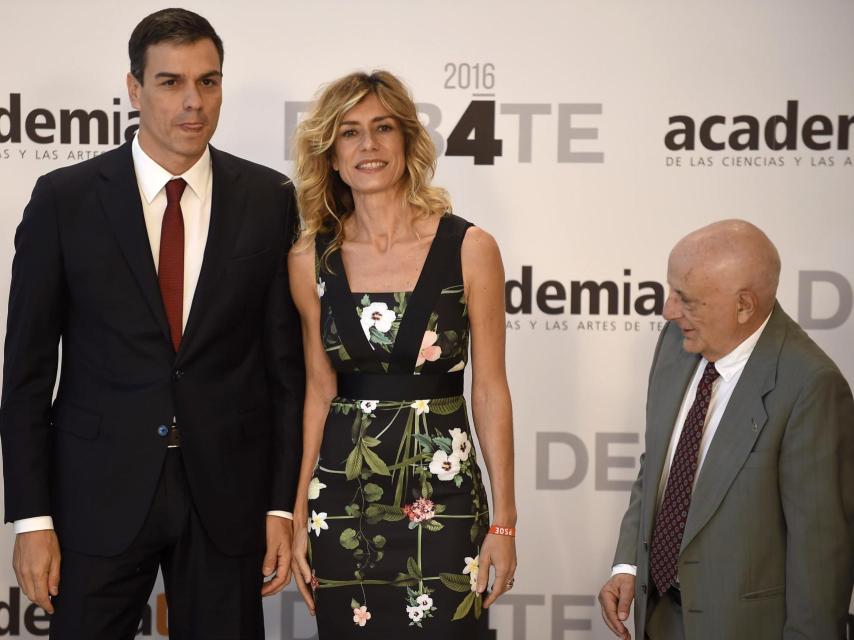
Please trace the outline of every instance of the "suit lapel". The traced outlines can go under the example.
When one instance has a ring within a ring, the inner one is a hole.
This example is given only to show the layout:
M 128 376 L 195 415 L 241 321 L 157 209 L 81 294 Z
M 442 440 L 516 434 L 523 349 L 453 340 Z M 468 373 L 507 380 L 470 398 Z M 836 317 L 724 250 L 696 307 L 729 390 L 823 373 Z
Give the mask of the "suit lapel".
M 683 551 L 717 510 L 732 483 L 744 464 L 767 420 L 767 414 L 764 404 L 764 396 L 775 387 L 777 363 L 785 333 L 784 312 L 776 305 L 772 316 L 748 361 L 731 396 L 714 436 L 696 482 L 681 547 Z
M 654 430 L 647 444 L 644 473 L 646 480 L 644 488 L 645 522 L 645 539 L 650 540 L 657 505 L 659 486 L 673 430 L 685 392 L 700 359 L 698 355 L 685 352 L 681 347 L 681 338 L 677 347 L 660 366 L 653 380 L 653 387 L 650 391 L 651 403 L 648 423 Z M 679 331 L 675 325 L 671 325 L 671 330 Z
M 140 196 L 133 165 L 130 142 L 116 150 L 116 161 L 104 167 L 101 174 L 102 178 L 98 188 L 99 197 L 109 225 L 119 244 L 130 268 L 166 340 L 170 340 L 169 329 L 160 291 L 147 232 Z
M 201 270 L 178 354 L 178 359 L 185 357 L 194 337 L 198 332 L 211 303 L 221 291 L 219 287 L 222 274 L 243 221 L 247 193 L 237 164 L 232 161 L 231 157 L 210 146 L 213 177 L 210 223 Z

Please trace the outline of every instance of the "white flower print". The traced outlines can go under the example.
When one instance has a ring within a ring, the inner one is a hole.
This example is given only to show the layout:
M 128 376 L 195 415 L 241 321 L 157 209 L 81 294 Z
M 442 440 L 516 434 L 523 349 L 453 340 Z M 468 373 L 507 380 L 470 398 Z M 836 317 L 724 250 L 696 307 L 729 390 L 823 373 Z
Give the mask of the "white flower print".
M 417 400 L 410 404 L 410 407 L 416 410 L 416 415 L 420 415 L 424 413 L 430 413 L 429 400 Z
M 378 401 L 374 400 L 364 400 L 359 403 L 360 408 L 363 413 L 371 414 L 376 409 L 378 405 Z
M 325 292 L 326 287 L 325 283 L 322 279 L 318 278 L 317 285 L 317 290 L 318 298 L 322 298 Z
M 330 527 L 326 524 L 327 512 L 316 513 L 313 509 L 312 514 L 309 524 L 310 529 L 315 532 L 316 536 L 319 537 L 321 530 L 326 530 Z
M 454 454 L 449 455 L 440 449 L 434 452 L 429 468 L 430 472 L 442 481 L 450 481 L 460 472 L 460 465 L 459 458 Z
M 367 621 L 371 619 L 371 613 L 366 609 L 368 608 L 364 605 L 357 608 L 353 608 L 353 622 L 357 624 L 358 626 L 363 627 L 366 625 Z
M 317 477 L 313 477 L 309 485 L 308 490 L 308 499 L 311 500 L 317 499 L 319 497 L 321 489 L 328 487 L 323 483 Z
M 468 437 L 468 434 L 459 428 L 454 428 L 449 432 L 452 437 L 452 448 L 453 454 L 457 456 L 460 461 L 466 461 L 468 458 L 471 451 L 471 444 Z
M 410 619 L 414 622 L 419 622 L 423 619 L 424 615 L 424 610 L 419 606 L 407 606 L 406 609 Z
M 431 597 L 426 594 L 421 594 L 416 600 L 419 607 L 423 610 L 430 610 L 433 605 L 433 601 Z
M 473 558 L 471 557 L 465 557 L 466 566 L 463 570 L 463 574 L 470 574 L 470 584 L 472 592 L 476 590 L 479 568 L 479 554 Z
M 380 332 L 385 333 L 389 331 L 393 322 L 396 317 L 396 313 L 392 310 L 388 309 L 388 304 L 380 302 L 374 302 L 362 309 L 360 322 L 367 339 L 370 340 L 370 328 L 374 327 Z

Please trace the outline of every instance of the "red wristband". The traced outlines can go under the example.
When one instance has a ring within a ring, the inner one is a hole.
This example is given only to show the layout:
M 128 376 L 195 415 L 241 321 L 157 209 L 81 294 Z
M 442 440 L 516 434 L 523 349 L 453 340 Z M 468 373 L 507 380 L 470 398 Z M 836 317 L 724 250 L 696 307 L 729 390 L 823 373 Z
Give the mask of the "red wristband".
M 516 537 L 516 527 L 506 527 L 493 524 L 490 527 L 488 533 L 498 535 L 502 535 L 512 537 Z

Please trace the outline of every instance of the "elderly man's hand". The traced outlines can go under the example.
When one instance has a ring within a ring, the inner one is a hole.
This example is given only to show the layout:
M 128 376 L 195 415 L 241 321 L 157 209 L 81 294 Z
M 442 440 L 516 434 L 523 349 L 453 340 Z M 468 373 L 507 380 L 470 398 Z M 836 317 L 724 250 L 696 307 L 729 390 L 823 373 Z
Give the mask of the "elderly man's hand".
M 635 592 L 636 578 L 633 574 L 619 573 L 611 577 L 601 590 L 598 598 L 600 603 L 603 620 L 612 632 L 622 640 L 631 640 L 631 634 L 623 623 L 628 619 Z

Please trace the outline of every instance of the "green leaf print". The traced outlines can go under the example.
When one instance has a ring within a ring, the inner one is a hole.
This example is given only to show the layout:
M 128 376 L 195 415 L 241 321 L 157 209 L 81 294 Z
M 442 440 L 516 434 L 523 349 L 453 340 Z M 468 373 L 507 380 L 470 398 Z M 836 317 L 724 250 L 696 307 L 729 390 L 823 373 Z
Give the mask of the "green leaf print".
M 433 488 L 430 482 L 425 481 L 422 485 L 421 492 L 422 497 L 428 499 L 432 497 L 433 492 Z M 444 507 L 444 505 L 436 505 L 436 511 L 438 514 L 438 507 L 440 506 Z
M 451 438 L 443 437 L 434 437 L 433 442 L 436 446 L 448 454 L 452 454 L 453 443 Z
M 362 446 L 361 450 L 364 460 L 373 472 L 379 474 L 377 475 L 389 476 L 390 474 L 386 464 L 382 460 L 382 459 L 367 446 Z
M 381 535 L 375 535 L 372 539 L 373 544 L 377 549 L 381 549 L 385 546 L 386 542 L 386 538 Z
M 362 436 L 362 443 L 369 447 L 375 447 L 379 445 L 381 441 L 376 438 L 369 436 Z
M 351 528 L 347 528 L 340 534 L 339 541 L 342 547 L 349 550 L 352 550 L 357 548 L 359 544 L 358 535 L 356 531 Z
M 350 605 L 352 609 L 357 609 L 361 607 L 361 604 L 357 601 L 355 599 L 351 599 L 351 601 Z
M 430 412 L 439 415 L 449 415 L 460 409 L 463 405 L 464 400 L 462 396 L 456 396 L 452 397 L 435 399 L 430 402 Z
M 479 619 L 481 615 L 483 602 L 481 594 L 477 594 L 474 603 L 474 613 L 475 619 Z
M 465 597 L 457 608 L 453 617 L 452 620 L 458 620 L 464 618 L 470 611 L 474 602 L 477 593 L 472 591 Z
M 359 517 L 361 513 L 360 505 L 353 503 L 352 504 L 346 505 L 344 509 L 346 514 L 351 517 Z
M 464 593 L 471 592 L 471 584 L 469 576 L 461 574 L 444 573 L 440 573 L 439 578 L 444 586 L 454 591 Z
M 367 294 L 364 294 L 360 302 L 360 304 L 364 307 L 368 306 L 371 304 L 371 300 Z
M 357 445 L 348 456 L 345 467 L 345 472 L 347 480 L 354 480 L 360 474 L 363 461 L 363 447 Z
M 423 523 L 424 528 L 431 532 L 437 532 L 444 528 L 444 525 L 434 519 L 432 519 Z
M 422 451 L 427 454 L 432 455 L 434 451 L 433 445 L 431 440 L 429 437 L 422 434 L 413 434 L 415 438 L 421 446 Z
M 394 293 L 395 305 L 395 311 L 399 317 L 405 313 L 407 302 L 405 293 L 401 292 Z
M 419 581 L 417 578 L 414 578 L 406 574 L 399 572 L 397 576 L 392 583 L 392 586 L 399 587 L 408 587 L 417 585 Z
M 365 517 L 369 524 L 376 524 L 381 521 L 385 521 L 392 522 L 401 520 L 407 516 L 402 508 L 396 506 L 374 503 L 367 506 L 364 512 Z
M 383 489 L 379 486 L 373 483 L 367 483 L 363 489 L 364 497 L 367 502 L 375 502 L 381 499 L 383 494 Z
M 418 579 L 422 579 L 422 575 L 421 570 L 417 562 L 412 556 L 407 559 L 407 568 L 409 575 Z
M 370 337 L 370 341 L 384 346 L 389 346 L 393 344 L 393 340 L 386 335 L 375 327 L 371 326 L 369 330 Z

